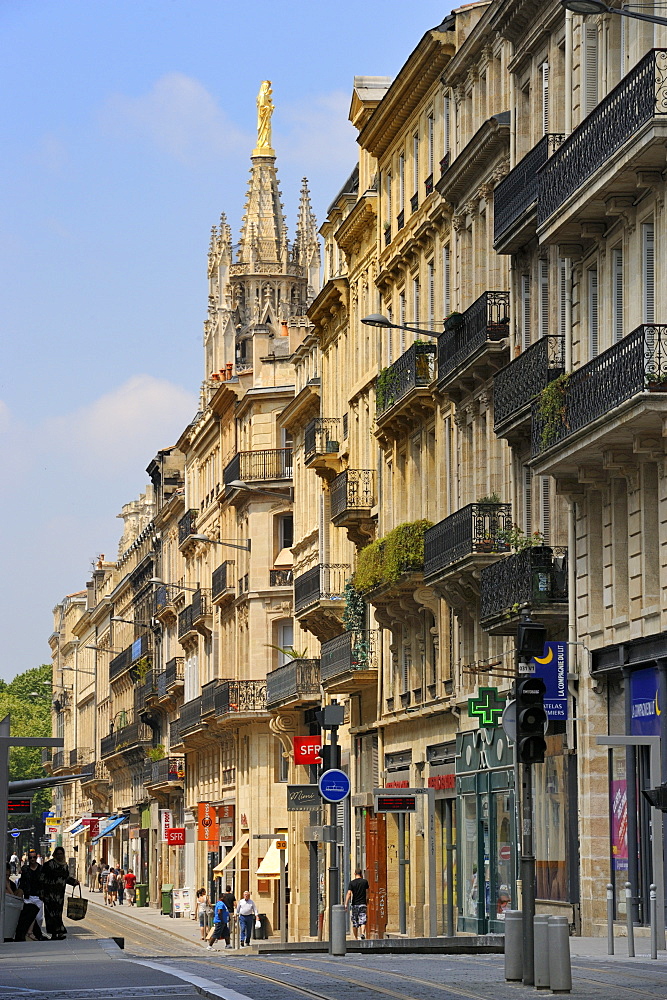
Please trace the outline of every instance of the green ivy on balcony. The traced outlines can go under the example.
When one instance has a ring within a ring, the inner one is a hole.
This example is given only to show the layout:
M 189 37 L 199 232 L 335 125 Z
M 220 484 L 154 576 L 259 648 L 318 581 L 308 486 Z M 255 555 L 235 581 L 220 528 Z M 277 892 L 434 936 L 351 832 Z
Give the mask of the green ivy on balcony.
M 434 525 L 431 521 L 422 519 L 414 522 L 407 522 L 399 525 L 382 538 L 368 545 L 360 551 L 354 576 L 354 587 L 359 591 L 364 592 L 380 586 L 396 582 L 404 573 L 414 570 L 422 570 L 424 565 L 424 532 Z

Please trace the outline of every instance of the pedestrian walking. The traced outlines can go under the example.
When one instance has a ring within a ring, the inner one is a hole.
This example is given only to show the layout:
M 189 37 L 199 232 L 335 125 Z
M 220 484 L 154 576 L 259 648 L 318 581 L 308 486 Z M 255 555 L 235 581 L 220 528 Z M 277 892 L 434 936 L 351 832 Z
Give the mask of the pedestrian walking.
M 249 891 L 245 890 L 242 898 L 239 902 L 236 909 L 236 913 L 239 919 L 240 929 L 240 946 L 243 947 L 251 944 L 253 926 L 259 915 L 256 905 L 250 896 Z
M 32 904 L 37 908 L 30 921 L 25 921 L 27 926 L 23 927 L 23 921 L 19 921 L 20 932 L 23 940 L 27 937 L 32 940 L 45 940 L 41 927 L 43 914 L 42 887 L 42 866 L 37 863 L 37 852 L 33 849 L 28 852 L 26 865 L 22 866 L 19 886 L 23 892 L 25 910 L 25 904 Z
M 236 897 L 230 885 L 226 885 L 226 892 L 221 893 L 220 898 L 224 901 L 229 913 L 229 921 L 228 925 L 231 934 L 233 921 L 237 919 L 236 914 Z
M 201 887 L 197 892 L 196 899 L 196 907 L 195 918 L 198 919 L 200 930 L 200 938 L 205 941 L 214 911 L 205 888 Z
M 110 870 L 108 865 L 104 864 L 99 874 L 100 891 L 103 893 L 105 905 L 107 902 L 107 884 Z
M 369 883 L 362 875 L 361 869 L 356 869 L 354 879 L 349 882 L 345 900 L 345 906 L 350 912 L 353 932 L 355 940 L 359 935 L 363 941 L 366 937 L 365 930 L 367 918 L 367 894 L 369 887 Z
M 88 888 L 94 892 L 98 885 L 98 876 L 100 871 L 100 867 L 94 858 L 88 868 Z
M 107 892 L 107 905 L 111 906 L 115 906 L 117 902 L 117 898 L 118 878 L 116 870 L 114 868 L 110 868 L 106 884 Z
M 51 934 L 51 940 L 64 940 L 67 933 L 62 920 L 62 912 L 66 885 L 76 886 L 80 885 L 79 881 L 71 876 L 65 860 L 65 852 L 63 847 L 56 847 L 51 858 L 42 867 L 42 895 L 44 906 L 46 930 Z
M 125 888 L 124 881 L 124 873 L 123 869 L 117 869 L 117 892 L 118 904 L 122 906 L 123 904 Z
M 10 865 L 10 874 L 14 875 L 18 874 L 19 868 L 19 859 L 15 851 L 11 854 L 9 863 Z
M 136 876 L 129 870 L 124 876 L 124 883 L 125 891 L 128 901 L 131 906 L 135 906 L 135 896 Z
M 230 947 L 229 919 L 230 915 L 225 904 L 221 898 L 215 905 L 213 916 L 213 926 L 207 937 L 207 946 L 210 950 L 213 948 L 216 940 L 225 939 L 226 947 Z

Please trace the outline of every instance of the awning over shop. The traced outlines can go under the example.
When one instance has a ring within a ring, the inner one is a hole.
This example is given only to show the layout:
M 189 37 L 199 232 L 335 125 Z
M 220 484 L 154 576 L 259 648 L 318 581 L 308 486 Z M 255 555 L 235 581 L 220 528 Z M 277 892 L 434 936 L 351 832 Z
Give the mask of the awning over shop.
M 71 832 L 71 837 L 78 837 L 86 834 L 90 827 L 86 825 L 82 824 L 82 825 Z
M 108 836 L 111 836 L 117 827 L 121 824 L 127 821 L 128 817 L 126 816 L 118 816 L 102 831 L 97 836 L 92 839 L 91 843 L 96 843 L 101 839 Z
M 276 879 L 280 877 L 280 853 L 276 845 L 279 840 L 285 838 L 275 838 L 270 845 L 256 872 L 256 877 L 264 879 Z
M 213 869 L 213 873 L 218 877 L 222 877 L 222 872 L 230 863 L 236 859 L 249 839 L 249 834 L 243 834 L 229 852 L 225 856 L 221 862 Z
M 62 832 L 65 834 L 72 834 L 79 831 L 84 825 L 82 819 L 78 819 Z

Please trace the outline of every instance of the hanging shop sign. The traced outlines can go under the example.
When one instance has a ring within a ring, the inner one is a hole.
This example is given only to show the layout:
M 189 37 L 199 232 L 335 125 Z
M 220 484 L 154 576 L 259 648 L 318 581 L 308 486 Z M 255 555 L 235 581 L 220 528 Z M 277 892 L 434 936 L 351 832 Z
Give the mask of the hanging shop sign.
M 320 758 L 319 756 L 322 745 L 322 740 L 320 736 L 294 736 L 293 741 L 294 760 L 295 764 L 311 765 L 320 763 Z
M 468 699 L 468 717 L 477 719 L 481 728 L 493 727 L 499 724 L 506 702 L 506 697 L 498 695 L 498 689 L 494 687 L 479 687 L 478 696 Z
M 198 802 L 198 840 L 201 842 L 214 843 L 218 844 L 219 830 L 216 809 L 209 802 Z
M 502 727 L 482 728 L 457 734 L 456 741 L 457 753 L 455 765 L 456 775 L 487 770 L 493 770 L 503 768 L 511 768 L 513 764 L 513 745 L 507 737 Z
M 185 827 L 170 827 L 167 831 L 166 840 L 167 844 L 171 846 L 185 846 Z
M 169 830 L 173 825 L 173 818 L 171 810 L 167 809 L 162 809 L 159 811 L 160 827 L 160 840 L 163 842 L 168 842 L 168 837 L 167 835 Z
M 287 785 L 287 811 L 305 811 L 318 809 L 322 804 L 322 800 L 318 786 L 314 785 Z
M 568 644 L 564 641 L 550 641 L 545 643 L 544 653 L 543 657 L 534 657 L 532 663 L 535 675 L 544 681 L 546 688 L 544 699 L 544 707 L 547 717 L 556 720 L 566 720 L 568 716 L 568 694 L 567 685 L 568 663 Z
M 217 810 L 219 833 L 219 842 L 225 844 L 234 842 L 234 830 L 235 808 L 233 804 L 218 806 Z
M 658 673 L 656 668 L 650 667 L 633 671 L 630 675 L 631 723 L 630 735 L 651 736 L 660 736 L 660 715 L 664 707 L 659 705 L 658 686 Z

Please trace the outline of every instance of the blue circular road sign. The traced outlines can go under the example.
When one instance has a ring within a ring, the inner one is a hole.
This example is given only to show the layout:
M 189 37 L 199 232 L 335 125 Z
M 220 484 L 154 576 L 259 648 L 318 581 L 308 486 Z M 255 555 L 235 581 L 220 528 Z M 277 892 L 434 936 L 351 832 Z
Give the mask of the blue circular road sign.
M 20 833 L 19 829 L 14 828 L 11 832 L 11 836 L 14 838 L 18 838 Z
M 324 772 L 319 778 L 318 785 L 321 796 L 327 801 L 331 803 L 337 803 L 343 801 L 350 793 L 350 779 L 344 771 L 337 769 L 331 769 Z

